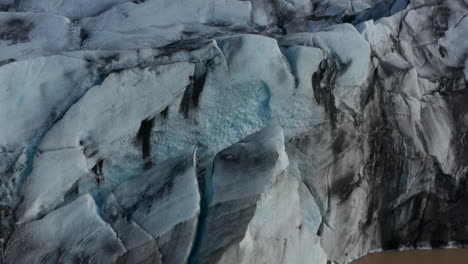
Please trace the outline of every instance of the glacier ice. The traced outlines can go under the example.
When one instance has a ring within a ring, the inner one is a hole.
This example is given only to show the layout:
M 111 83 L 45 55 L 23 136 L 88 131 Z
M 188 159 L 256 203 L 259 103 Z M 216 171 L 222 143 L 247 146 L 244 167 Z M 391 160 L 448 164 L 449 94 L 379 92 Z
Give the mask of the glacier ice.
M 266 128 L 247 137 L 218 153 L 214 159 L 212 172 L 206 183 L 206 216 L 202 225 L 199 244 L 195 251 L 195 263 L 215 263 L 221 260 L 226 251 L 241 240 L 245 235 L 249 224 L 257 211 L 256 207 L 260 195 L 272 185 L 286 168 L 289 162 L 285 152 L 283 131 L 280 127 L 275 126 Z
M 99 1 L 29 0 L 0 0 L 0 258 L 2 263 L 312 263 L 347 263 L 368 252 L 389 249 L 465 247 L 468 240 L 467 186 L 468 146 L 467 1 L 379 0 L 134 0 Z
M 164 65 L 153 68 L 129 69 L 118 74 L 112 73 L 105 79 L 101 85 L 94 86 L 87 91 L 78 102 L 71 106 L 62 118 L 49 129 L 40 142 L 38 148 L 42 155 L 36 157 L 33 164 L 33 171 L 23 186 L 24 200 L 18 210 L 18 222 L 28 221 L 48 212 L 65 199 L 69 191 L 80 178 L 93 169 L 101 160 L 106 158 L 106 146 L 132 131 L 136 131 L 141 121 L 160 112 L 178 93 L 182 93 L 189 81 L 189 77 L 193 72 L 193 65 L 189 63 L 178 63 L 180 64 Z M 179 81 L 178 89 L 171 85 L 174 74 L 185 78 Z M 116 101 L 111 101 L 106 104 L 101 103 L 101 98 L 114 98 Z M 44 184 L 57 177 L 61 180 L 55 184 Z M 155 97 L 159 102 L 154 105 L 152 101 L 144 100 L 149 97 Z M 125 120 L 133 120 L 133 124 L 128 121 L 124 127 L 120 124 Z
M 2 30 L 0 44 L 2 51 L 0 54 L 0 65 L 18 60 L 32 58 L 39 56 L 48 56 L 56 54 L 66 50 L 74 50 L 79 48 L 80 44 L 80 30 L 69 18 L 62 16 L 47 15 L 43 13 L 23 12 L 0 12 L 0 29 Z
M 18 228 L 12 237 L 6 252 L 5 263 L 44 263 L 57 262 L 66 263 L 81 262 L 104 263 L 111 263 L 126 250 L 109 224 L 103 221 L 98 212 L 98 209 L 93 199 L 90 195 L 83 195 L 72 202 L 56 210 L 50 214 L 39 220 L 28 223 Z
M 191 250 L 198 220 L 200 199 L 196 177 L 196 160 L 195 152 L 191 155 L 187 155 L 167 161 L 155 167 L 138 177 L 125 182 L 115 188 L 107 200 L 105 207 L 106 215 L 125 244 L 128 251 L 126 255 L 130 254 L 134 251 L 138 251 L 141 246 L 149 243 L 153 246 L 143 251 L 139 254 L 132 254 L 136 257 L 125 256 L 125 263 L 136 263 L 135 257 L 141 258 L 142 254 L 154 256 L 160 255 L 161 263 L 183 263 L 187 261 Z M 140 232 L 145 232 L 145 235 L 140 235 Z

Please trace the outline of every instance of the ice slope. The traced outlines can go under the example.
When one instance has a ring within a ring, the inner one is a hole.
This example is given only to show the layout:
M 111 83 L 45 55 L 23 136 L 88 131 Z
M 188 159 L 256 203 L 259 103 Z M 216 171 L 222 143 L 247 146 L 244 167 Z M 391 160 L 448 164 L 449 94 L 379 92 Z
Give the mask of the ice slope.
M 123 258 L 123 263 L 136 263 L 137 259 L 147 255 L 160 256 L 161 263 L 184 263 L 188 260 L 196 230 L 198 219 L 200 199 L 196 177 L 196 157 L 195 152 L 191 155 L 187 155 L 167 161 L 155 167 L 138 177 L 123 183 L 115 188 L 107 200 L 105 207 L 107 212 L 106 216 L 110 221 L 119 236 L 123 238 L 127 251 Z M 151 243 L 152 247 L 144 250 L 138 254 L 140 248 L 147 243 Z M 140 235 L 141 231 L 145 232 L 145 235 Z
M 29 146 L 35 138 L 39 137 L 54 121 L 58 117 L 85 93 L 98 79 L 94 65 L 81 60 L 58 55 L 59 56 L 43 57 L 26 61 L 21 61 L 8 64 L 0 68 L 0 75 L 2 79 L 2 89 L 0 122 L 4 131 L 0 136 L 0 144 L 4 151 L 12 151 Z
M 53 212 L 42 219 L 31 222 L 18 228 L 11 240 L 6 252 L 5 263 L 46 263 L 57 262 L 66 263 L 81 262 L 104 263 L 113 263 L 119 255 L 126 250 L 108 223 L 104 222 L 99 215 L 98 210 L 93 199 L 90 195 L 84 195 L 67 205 Z
M 280 176 L 271 188 L 262 194 L 254 216 L 249 224 L 245 235 L 240 243 L 229 248 L 225 253 L 219 263 L 257 263 L 265 261 L 269 263 L 300 263 L 306 260 L 311 263 L 326 263 L 327 257 L 319 242 L 319 238 L 316 234 L 318 228 L 321 221 L 321 215 L 312 197 L 306 187 L 295 178 L 286 174 Z

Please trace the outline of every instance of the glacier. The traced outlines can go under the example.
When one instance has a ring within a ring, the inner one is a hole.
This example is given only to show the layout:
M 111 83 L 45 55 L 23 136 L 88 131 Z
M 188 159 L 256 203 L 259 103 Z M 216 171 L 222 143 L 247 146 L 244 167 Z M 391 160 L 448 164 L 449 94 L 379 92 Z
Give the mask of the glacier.
M 468 185 L 468 0 L 113 0 L 0 0 L 0 263 L 149 263 L 198 264 L 211 263 L 344 264 L 373 251 L 468 246 Z

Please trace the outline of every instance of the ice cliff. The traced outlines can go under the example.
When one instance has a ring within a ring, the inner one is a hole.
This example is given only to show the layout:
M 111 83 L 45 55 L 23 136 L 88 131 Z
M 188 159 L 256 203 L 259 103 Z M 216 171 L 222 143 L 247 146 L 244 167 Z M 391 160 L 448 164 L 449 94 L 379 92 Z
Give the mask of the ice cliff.
M 371 251 L 428 247 L 468 247 L 468 0 L 72 0 L 0 0 L 0 263 L 145 263 L 198 264 L 211 263 L 344 264 Z

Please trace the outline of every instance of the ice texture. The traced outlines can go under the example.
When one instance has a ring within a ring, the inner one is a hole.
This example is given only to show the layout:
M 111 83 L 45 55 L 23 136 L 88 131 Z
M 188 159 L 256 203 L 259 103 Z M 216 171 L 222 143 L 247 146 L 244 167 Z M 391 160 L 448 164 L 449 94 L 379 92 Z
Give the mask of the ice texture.
M 109 224 L 103 221 L 99 215 L 98 210 L 93 199 L 90 195 L 83 195 L 72 202 L 56 210 L 50 214 L 39 220 L 20 226 L 13 235 L 6 251 L 5 263 L 44 263 L 61 262 L 66 263 L 81 262 L 85 261 L 95 263 L 113 263 L 119 255 L 125 252 L 125 248 Z
M 419 248 L 467 247 L 468 235 L 466 175 L 468 164 L 468 92 L 467 1 L 383 0 L 115 0 L 0 0 L 0 263 L 261 263 L 292 264 L 297 263 L 344 264 L 372 251 Z

